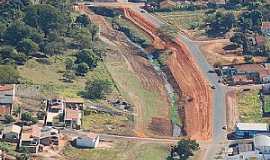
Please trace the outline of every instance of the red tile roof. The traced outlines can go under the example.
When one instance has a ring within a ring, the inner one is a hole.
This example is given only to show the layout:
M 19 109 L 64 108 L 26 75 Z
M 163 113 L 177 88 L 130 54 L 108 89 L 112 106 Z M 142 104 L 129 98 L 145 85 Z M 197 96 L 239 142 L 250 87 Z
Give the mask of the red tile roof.
M 261 28 L 264 29 L 270 29 L 270 22 L 263 22 Z

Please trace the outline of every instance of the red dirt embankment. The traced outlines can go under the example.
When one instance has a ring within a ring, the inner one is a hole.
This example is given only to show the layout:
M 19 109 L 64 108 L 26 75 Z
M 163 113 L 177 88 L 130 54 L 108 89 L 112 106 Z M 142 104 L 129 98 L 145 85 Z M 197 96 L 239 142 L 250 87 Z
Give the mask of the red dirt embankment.
M 172 55 L 167 59 L 167 64 L 177 83 L 186 98 L 187 96 L 189 100 L 185 102 L 184 111 L 184 128 L 190 138 L 200 140 L 209 140 L 212 136 L 212 92 L 209 86 L 209 84 L 204 78 L 202 73 L 196 64 L 187 47 L 183 45 L 179 39 L 167 41 L 163 40 L 158 36 L 156 27 L 145 19 L 141 14 L 131 10 L 127 8 L 123 8 L 125 15 L 125 17 L 142 29 L 152 37 L 153 41 L 153 45 L 158 48 L 164 48 L 172 50 Z

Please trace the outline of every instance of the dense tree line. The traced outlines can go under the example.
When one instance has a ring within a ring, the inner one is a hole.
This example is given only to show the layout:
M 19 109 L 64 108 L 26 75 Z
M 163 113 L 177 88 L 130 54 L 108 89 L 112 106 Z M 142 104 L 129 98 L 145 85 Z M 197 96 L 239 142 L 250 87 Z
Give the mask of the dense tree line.
M 50 56 L 60 54 L 64 54 L 67 49 L 69 48 L 78 50 L 78 54 L 75 56 L 76 60 L 72 61 L 75 63 L 71 70 L 69 69 L 65 76 L 69 77 L 73 77 L 73 72 L 85 74 L 90 69 L 95 67 L 101 55 L 94 47 L 98 36 L 99 28 L 91 22 L 86 15 L 82 15 L 75 17 L 71 15 L 72 0 L 42 0 L 37 4 L 33 4 L 31 0 L 17 0 L 15 1 L 8 1 L 0 6 L 0 65 L 11 65 L 10 68 L 16 69 L 15 65 L 22 65 L 30 58 L 39 55 L 45 55 Z M 7 81 L 7 79 L 2 79 L 0 82 L 11 83 L 18 82 L 18 80 Z M 14 77 L 18 78 L 17 73 Z M 0 73 L 2 68 L 4 67 L 0 67 Z

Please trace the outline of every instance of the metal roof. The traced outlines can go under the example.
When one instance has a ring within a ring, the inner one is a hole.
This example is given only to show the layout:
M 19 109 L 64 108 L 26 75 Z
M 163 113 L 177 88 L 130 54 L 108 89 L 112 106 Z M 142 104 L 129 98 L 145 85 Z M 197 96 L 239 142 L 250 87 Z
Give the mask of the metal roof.
M 238 130 L 254 131 L 268 131 L 269 129 L 269 125 L 266 123 L 237 123 L 236 126 Z

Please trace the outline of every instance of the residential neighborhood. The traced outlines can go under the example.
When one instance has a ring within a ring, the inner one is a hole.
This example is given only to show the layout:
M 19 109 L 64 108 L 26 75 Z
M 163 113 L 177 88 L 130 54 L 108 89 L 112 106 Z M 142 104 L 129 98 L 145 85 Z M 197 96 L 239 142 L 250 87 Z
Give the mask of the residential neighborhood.
M 46 0 L 0 0 L 0 159 L 7 160 L 138 160 L 270 160 L 270 0 L 253 1 L 249 0 Z

